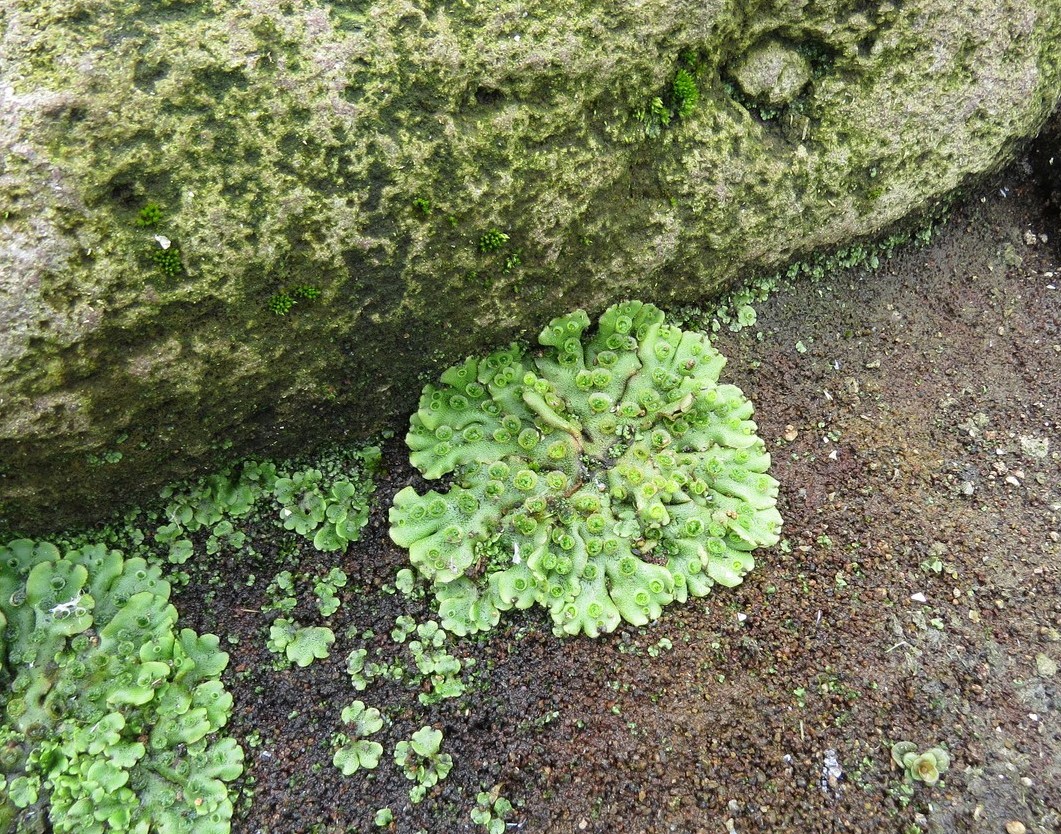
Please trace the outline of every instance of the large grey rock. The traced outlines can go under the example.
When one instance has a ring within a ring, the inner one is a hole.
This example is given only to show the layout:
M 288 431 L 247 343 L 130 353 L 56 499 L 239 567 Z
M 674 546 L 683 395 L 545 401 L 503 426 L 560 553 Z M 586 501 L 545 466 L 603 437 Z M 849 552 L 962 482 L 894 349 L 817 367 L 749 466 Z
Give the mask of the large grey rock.
M 1016 141 L 1033 133 L 1058 98 L 1061 9 L 1055 0 L 924 0 L 918 3 L 775 0 L 750 6 L 737 0 L 519 3 L 318 2 L 157 0 L 1 0 L 0 89 L 0 526 L 30 530 L 88 519 L 229 452 L 282 451 L 378 426 L 413 407 L 424 372 L 581 304 L 593 310 L 631 294 L 660 302 L 700 300 L 755 270 L 768 269 L 802 253 L 873 233 L 1004 160 Z M 734 78 L 746 54 L 773 42 L 803 59 L 812 73 L 771 120 L 742 94 Z M 270 298 L 301 284 L 321 290 L 280 317 L 266 308 Z M 674 92 L 674 80 L 683 66 L 695 81 L 700 98 Z M 153 201 L 163 208 L 156 225 L 137 226 L 138 212 Z M 480 239 L 493 229 L 509 237 L 497 251 L 481 251 Z

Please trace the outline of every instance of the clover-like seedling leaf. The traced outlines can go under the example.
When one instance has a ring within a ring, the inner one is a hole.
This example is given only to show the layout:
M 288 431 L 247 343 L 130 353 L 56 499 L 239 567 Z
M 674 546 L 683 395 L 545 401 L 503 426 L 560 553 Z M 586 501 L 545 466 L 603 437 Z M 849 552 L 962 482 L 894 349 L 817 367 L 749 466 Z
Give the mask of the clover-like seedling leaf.
M 40 785 L 40 779 L 35 773 L 29 776 L 16 776 L 8 784 L 8 796 L 16 808 L 23 809 L 37 802 Z
M 185 564 L 194 552 L 194 546 L 192 540 L 182 538 L 171 542 L 168 553 L 168 561 L 172 564 Z
M 402 568 L 397 572 L 395 583 L 396 590 L 405 596 L 411 596 L 415 588 L 415 577 L 412 571 L 407 568 Z
M 936 759 L 930 754 L 921 754 L 913 759 L 910 763 L 908 769 L 911 776 L 914 780 L 923 782 L 928 785 L 934 785 L 939 779 L 939 772 Z
M 326 627 L 311 626 L 298 628 L 294 633 L 285 648 L 287 658 L 300 667 L 308 666 L 315 659 L 321 659 L 329 657 L 329 647 L 334 643 L 335 637 L 331 629 Z
M 378 764 L 383 752 L 383 746 L 376 742 L 361 740 L 341 745 L 335 752 L 333 756 L 333 763 L 345 775 L 351 775 L 361 769 L 374 769 Z
M 337 611 L 340 606 L 340 601 L 336 596 L 328 595 L 320 595 L 317 600 L 318 609 L 321 615 L 325 617 L 329 617 Z
M 340 745 L 333 756 L 333 762 L 345 775 L 349 775 L 362 768 L 371 770 L 377 766 L 383 750 L 382 746 L 375 742 L 364 741 L 364 737 L 374 734 L 383 727 L 383 719 L 378 709 L 367 707 L 361 700 L 357 700 L 342 710 L 341 719 L 348 726 L 351 736 L 340 734 Z
M 439 752 L 443 736 L 441 731 L 429 726 L 424 726 L 415 732 L 410 740 L 398 742 L 394 754 L 395 761 L 402 769 L 408 779 L 416 781 L 419 788 L 424 789 L 434 786 L 439 781 L 445 779 L 453 767 L 452 757 L 448 754 Z M 423 798 L 423 790 L 418 794 Z
M 325 581 L 335 589 L 346 586 L 348 579 L 347 573 L 338 567 L 331 567 Z
M 417 754 L 423 757 L 428 758 L 435 756 L 439 751 L 443 736 L 441 731 L 429 726 L 424 726 L 413 734 L 410 744 L 413 751 Z
M 937 770 L 941 774 L 947 771 L 950 765 L 950 756 L 946 751 L 939 747 L 935 747 L 928 750 L 925 755 L 933 757 Z
M 737 387 L 718 382 L 725 360 L 701 334 L 670 327 L 656 307 L 633 300 L 607 309 L 591 334 L 589 317 L 582 310 L 554 320 L 539 336 L 542 352 L 532 356 L 515 346 L 448 368 L 437 385 L 426 386 L 406 439 L 412 463 L 430 480 L 452 474 L 452 484 L 445 493 L 404 488 L 396 494 L 390 514 L 392 540 L 409 551 L 411 563 L 433 585 L 444 628 L 459 635 L 493 628 L 504 610 L 541 605 L 548 609 L 557 633 L 596 635 L 614 630 L 622 619 L 638 626 L 658 617 L 668 603 L 706 595 L 715 585 L 735 587 L 754 566 L 753 550 L 777 543 L 782 520 L 775 507 L 779 484 L 768 474 L 770 458 L 751 418 L 752 406 Z
M 949 769 L 950 763 L 950 756 L 945 750 L 939 747 L 934 747 L 922 753 L 918 753 L 916 743 L 905 741 L 899 741 L 891 747 L 891 755 L 893 762 L 903 769 L 905 777 L 909 782 L 921 782 L 930 786 L 935 785 L 939 780 L 941 775 Z
M 894 744 L 891 749 L 891 757 L 893 762 L 899 767 L 905 769 L 906 765 L 905 757 L 909 754 L 916 753 L 917 745 L 909 741 L 901 741 Z
M 313 543 L 315 548 L 323 552 L 330 552 L 339 550 L 346 546 L 349 540 L 346 536 L 342 534 L 335 523 L 326 523 L 313 535 Z
M 399 643 L 403 643 L 411 633 L 415 630 L 416 626 L 414 619 L 407 615 L 399 615 L 395 621 L 395 628 L 391 631 L 390 635 L 393 641 Z
M 270 627 L 269 637 L 267 641 L 267 646 L 270 651 L 277 653 L 283 653 L 291 643 L 297 630 L 297 624 L 293 621 L 286 618 L 279 618 L 274 621 Z
M 904 761 L 908 775 L 914 781 L 919 781 L 930 786 L 938 782 L 942 773 L 949 769 L 950 759 L 948 754 L 940 748 L 933 748 L 921 754 L 907 753 L 904 757 Z
M 486 828 L 488 834 L 502 834 L 507 828 L 505 820 L 514 811 L 511 803 L 506 799 L 498 795 L 499 786 L 492 792 L 479 792 L 476 797 L 476 806 L 471 812 L 471 818 L 473 822 Z
M 285 527 L 311 540 L 317 549 L 325 552 L 341 550 L 351 541 L 357 540 L 368 519 L 369 507 L 368 497 L 375 488 L 371 477 L 354 478 L 326 475 L 321 470 L 309 468 L 272 481 L 272 495 L 281 504 L 280 515 Z M 380 457 L 378 448 L 370 447 L 358 454 L 362 475 L 370 475 L 377 468 Z
M 379 709 L 368 707 L 361 700 L 355 700 L 352 704 L 344 708 L 341 714 L 341 720 L 350 727 L 350 731 L 358 737 L 363 737 L 373 734 L 381 729 L 384 723 Z

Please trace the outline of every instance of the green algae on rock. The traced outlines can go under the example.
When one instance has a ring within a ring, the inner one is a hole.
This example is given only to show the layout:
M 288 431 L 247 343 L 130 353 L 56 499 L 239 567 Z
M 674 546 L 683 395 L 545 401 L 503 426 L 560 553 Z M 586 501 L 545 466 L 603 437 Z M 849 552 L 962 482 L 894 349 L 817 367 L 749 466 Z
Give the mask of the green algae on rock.
M 0 527 L 43 530 L 90 519 L 215 462 L 223 439 L 233 439 L 233 453 L 289 454 L 311 434 L 326 440 L 377 426 L 412 406 L 419 375 L 577 304 L 598 312 L 614 297 L 649 295 L 658 302 L 701 299 L 759 269 L 875 232 L 1004 160 L 1017 139 L 1033 134 L 1058 97 L 1061 9 L 1053 0 L 877 3 L 760 4 L 753 14 L 737 2 L 587 5 L 566 0 L 532 8 L 509 0 L 489 4 L 220 2 L 139 4 L 127 1 L 0 0 L 4 22 L 0 133 L 4 162 L 0 197 Z M 751 112 L 733 83 L 765 43 L 808 63 L 810 79 L 764 101 L 774 112 Z M 650 131 L 634 115 L 657 100 L 666 108 L 679 70 L 697 105 Z M 320 289 L 320 297 L 285 316 L 270 312 L 270 300 L 301 284 Z M 508 236 L 494 251 L 478 245 L 490 228 Z

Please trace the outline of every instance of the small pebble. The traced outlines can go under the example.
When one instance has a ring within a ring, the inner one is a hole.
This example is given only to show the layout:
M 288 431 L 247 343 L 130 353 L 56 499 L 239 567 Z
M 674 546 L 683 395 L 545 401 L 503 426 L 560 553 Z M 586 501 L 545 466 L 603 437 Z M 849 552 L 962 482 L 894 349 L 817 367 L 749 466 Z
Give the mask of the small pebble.
M 1005 828 L 1007 834 L 1026 834 L 1026 827 L 1021 821 L 1012 820 L 1006 823 Z

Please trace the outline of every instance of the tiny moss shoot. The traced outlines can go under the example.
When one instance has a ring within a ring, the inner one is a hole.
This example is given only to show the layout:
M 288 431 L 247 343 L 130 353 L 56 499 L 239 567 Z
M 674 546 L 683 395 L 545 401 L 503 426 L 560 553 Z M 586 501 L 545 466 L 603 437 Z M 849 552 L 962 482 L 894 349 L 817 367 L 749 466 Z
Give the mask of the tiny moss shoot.
M 138 213 L 135 225 L 142 228 L 148 228 L 156 226 L 162 221 L 163 213 L 161 206 L 157 203 L 152 201 L 145 204 L 143 208 Z
M 509 240 L 509 235 L 495 228 L 484 233 L 480 238 L 478 244 L 479 251 L 483 253 L 489 253 L 494 252 L 502 248 Z

